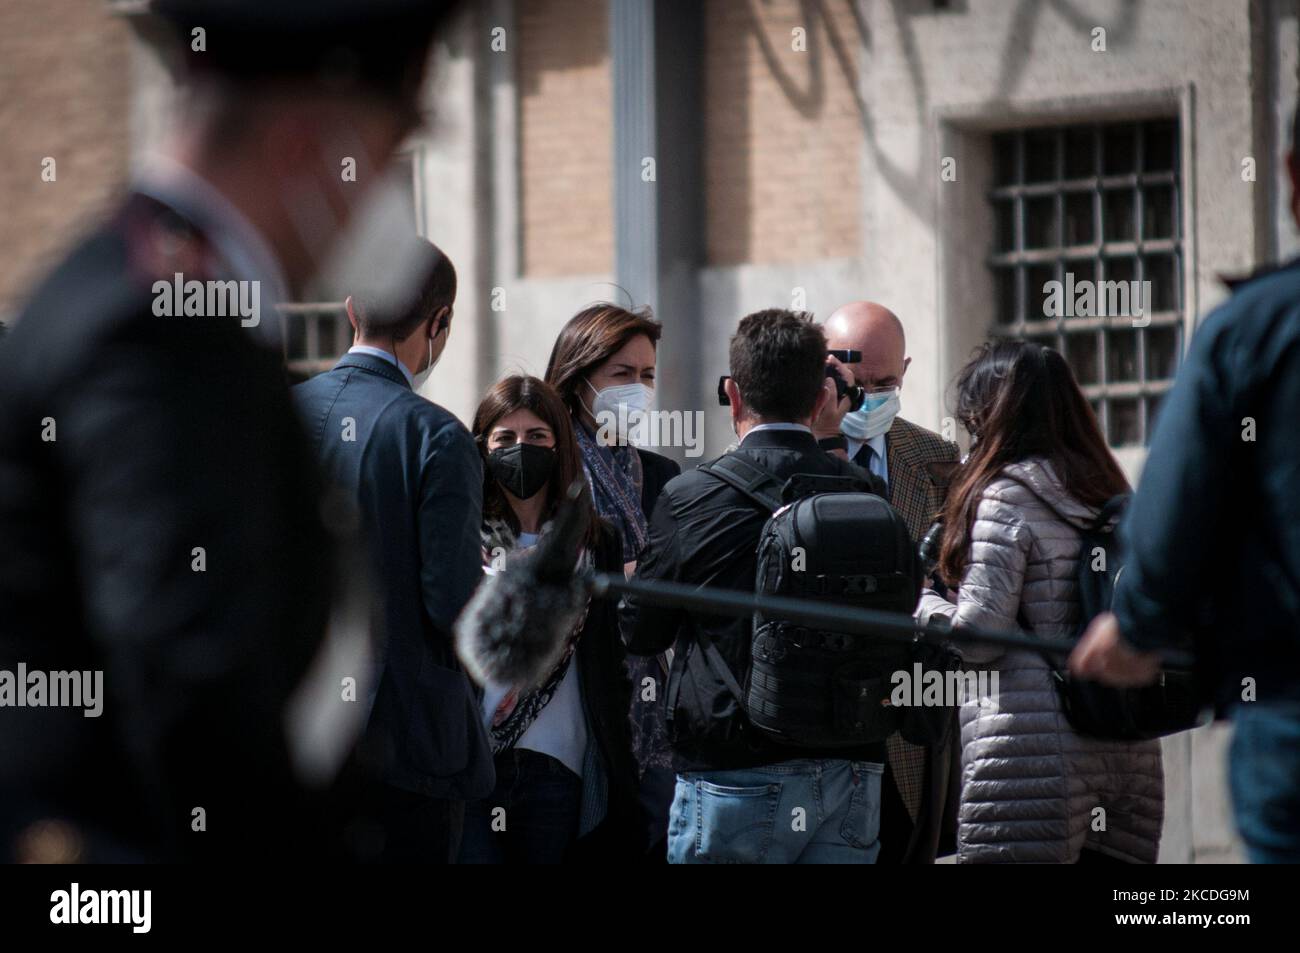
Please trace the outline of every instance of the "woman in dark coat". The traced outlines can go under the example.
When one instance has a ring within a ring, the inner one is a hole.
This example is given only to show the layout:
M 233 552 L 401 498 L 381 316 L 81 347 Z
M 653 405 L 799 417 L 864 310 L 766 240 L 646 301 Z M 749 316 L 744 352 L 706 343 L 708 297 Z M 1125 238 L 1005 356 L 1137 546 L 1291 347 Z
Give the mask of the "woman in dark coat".
M 550 356 L 545 378 L 569 407 L 597 513 L 616 527 L 621 540 L 624 569 L 630 574 L 647 542 L 649 520 L 663 485 L 681 472 L 678 464 L 665 456 L 631 445 L 627 425 L 648 409 L 653 398 L 660 324 L 645 311 L 632 311 L 604 302 L 579 311 L 562 329 Z M 675 782 L 661 704 L 670 659 L 666 656 L 629 659 L 633 748 L 641 773 L 642 803 L 648 815 L 647 846 L 653 857 L 666 857 L 667 819 Z

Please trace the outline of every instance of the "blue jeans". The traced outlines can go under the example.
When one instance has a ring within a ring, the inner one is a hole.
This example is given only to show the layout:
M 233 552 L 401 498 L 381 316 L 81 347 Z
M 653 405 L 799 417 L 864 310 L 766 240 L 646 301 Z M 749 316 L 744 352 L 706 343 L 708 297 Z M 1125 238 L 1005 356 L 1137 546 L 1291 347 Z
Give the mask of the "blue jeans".
M 785 864 L 874 863 L 880 850 L 879 835 L 882 763 L 839 760 L 796 760 L 768 766 L 734 770 L 679 773 L 669 820 L 668 863 L 722 863 Z
M 1240 704 L 1233 711 L 1234 735 L 1231 743 L 1229 777 L 1236 822 L 1253 863 L 1300 863 L 1300 703 L 1273 704 L 1257 702 Z
M 512 748 L 495 756 L 497 786 L 488 798 L 467 803 L 459 861 L 463 864 L 559 864 L 578 835 L 582 779 L 555 758 L 528 749 Z

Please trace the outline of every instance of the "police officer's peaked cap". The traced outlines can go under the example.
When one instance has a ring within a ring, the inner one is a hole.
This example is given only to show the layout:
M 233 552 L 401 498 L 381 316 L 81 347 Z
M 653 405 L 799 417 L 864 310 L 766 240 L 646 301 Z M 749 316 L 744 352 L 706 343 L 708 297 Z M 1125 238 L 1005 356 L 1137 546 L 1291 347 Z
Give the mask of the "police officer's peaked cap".
M 213 73 L 239 79 L 293 78 L 319 81 L 329 87 L 361 86 L 392 95 L 409 95 L 421 72 L 434 33 L 460 4 L 457 0 L 152 0 L 149 10 L 168 26 L 183 55 L 185 67 L 193 75 Z

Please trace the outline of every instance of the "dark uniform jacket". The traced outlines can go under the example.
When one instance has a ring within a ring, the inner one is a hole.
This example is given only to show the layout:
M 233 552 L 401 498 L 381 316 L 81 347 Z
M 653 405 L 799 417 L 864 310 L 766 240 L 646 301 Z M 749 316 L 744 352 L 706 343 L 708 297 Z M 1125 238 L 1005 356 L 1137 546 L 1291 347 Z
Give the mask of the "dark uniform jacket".
M 665 701 L 676 694 L 678 705 L 669 713 L 674 724 L 670 731 L 676 770 L 742 768 L 796 759 L 821 757 L 884 762 L 884 743 L 831 751 L 781 746 L 754 729 L 723 682 L 709 666 L 699 648 L 696 632 L 703 627 L 733 672 L 747 669 L 752 635 L 752 620 L 691 615 L 680 609 L 643 605 L 630 596 L 621 608 L 621 628 L 630 653 L 646 655 L 660 652 L 677 643 Z M 753 592 L 755 582 L 757 542 L 768 515 L 731 486 L 699 470 L 691 470 L 670 481 L 661 494 L 650 523 L 650 542 L 634 574 L 637 580 L 661 580 Z M 877 478 L 858 467 L 822 451 L 809 431 L 763 430 L 748 434 L 737 452 L 782 479 L 797 473 L 856 477 L 884 492 Z
M 102 670 L 103 713 L 90 719 L 78 708 L 0 707 L 0 855 L 12 856 L 34 822 L 54 817 L 69 822 L 85 859 L 186 859 L 204 857 L 301 856 L 323 845 L 303 792 L 291 772 L 284 723 L 286 703 L 318 648 L 327 611 L 330 547 L 319 516 L 314 468 L 284 384 L 281 353 L 258 343 L 237 317 L 159 317 L 154 314 L 154 281 L 216 277 L 207 240 L 165 206 L 137 194 L 40 286 L 0 348 L 0 670 Z
M 378 686 L 362 747 L 362 759 L 386 784 L 433 797 L 467 799 L 490 794 L 495 777 L 488 742 L 474 691 L 454 655 L 451 632 L 455 620 L 482 577 L 480 545 L 483 476 L 479 453 L 468 431 L 451 413 L 413 392 L 399 368 L 379 357 L 357 352 L 345 355 L 333 369 L 293 388 L 294 399 L 329 479 L 357 502 L 371 548 L 375 577 L 384 606 Z

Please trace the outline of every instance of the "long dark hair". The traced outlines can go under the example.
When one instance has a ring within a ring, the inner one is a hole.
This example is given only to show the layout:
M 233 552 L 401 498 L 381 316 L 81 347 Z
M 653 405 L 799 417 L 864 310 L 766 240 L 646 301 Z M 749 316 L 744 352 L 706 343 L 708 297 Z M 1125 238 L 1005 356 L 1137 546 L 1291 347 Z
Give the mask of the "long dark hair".
M 580 415 L 579 394 L 582 379 L 593 369 L 603 363 L 637 335 L 646 335 L 656 347 L 661 335 L 661 324 L 651 316 L 649 309 L 629 310 L 610 303 L 598 303 L 582 310 L 567 322 L 557 338 L 549 359 L 545 377 L 575 416 Z
M 501 487 L 487 470 L 488 439 L 492 429 L 502 418 L 520 409 L 531 411 L 550 427 L 555 437 L 556 466 L 545 489 L 546 499 L 543 520 L 552 518 L 567 489 L 575 479 L 583 479 L 582 465 L 570 417 L 563 402 L 552 387 L 537 377 L 514 375 L 505 378 L 492 387 L 481 402 L 473 419 L 472 431 L 484 462 L 483 519 L 502 519 L 517 535 L 520 530 L 518 520 Z M 587 508 L 591 520 L 586 542 L 593 546 L 599 532 L 589 492 L 583 492 L 578 504 Z
M 956 417 L 975 440 L 968 457 L 953 481 L 944 509 L 945 534 L 939 552 L 938 571 L 948 585 L 959 584 L 968 557 L 975 513 L 983 491 L 1007 465 L 1033 457 L 1047 458 L 1070 496 L 1086 506 L 1097 507 L 1130 487 L 1106 443 L 1094 412 L 1078 386 L 1069 366 L 1058 351 L 1031 342 L 1003 340 L 983 344 L 960 373 L 956 385 Z

